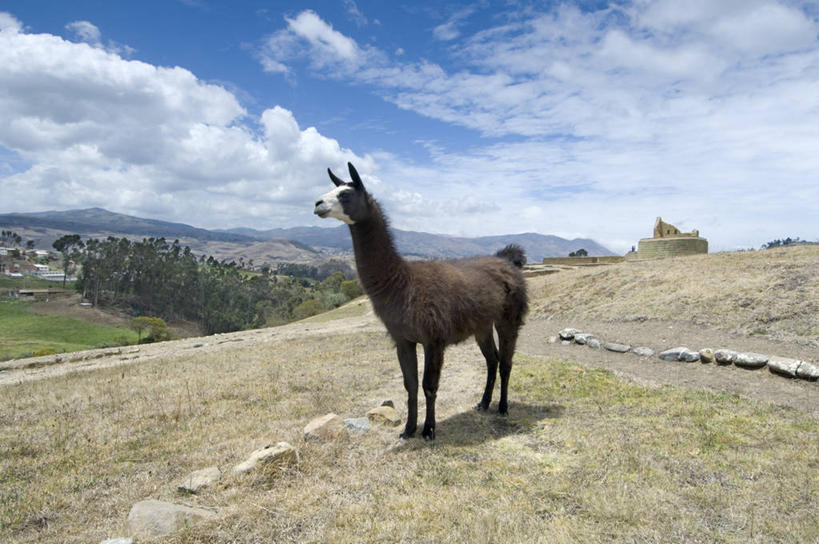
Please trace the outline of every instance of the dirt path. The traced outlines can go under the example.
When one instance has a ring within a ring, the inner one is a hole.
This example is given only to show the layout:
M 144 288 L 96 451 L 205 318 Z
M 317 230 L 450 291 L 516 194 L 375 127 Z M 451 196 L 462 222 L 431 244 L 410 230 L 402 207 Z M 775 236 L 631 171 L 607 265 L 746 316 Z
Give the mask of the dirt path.
M 521 332 L 517 351 L 530 355 L 552 357 L 585 365 L 606 368 L 641 385 L 656 387 L 666 384 L 738 395 L 787 407 L 819 416 L 819 383 L 788 379 L 771 374 L 766 368 L 753 371 L 731 366 L 667 362 L 654 357 L 642 358 L 629 353 L 620 354 L 573 344 L 566 346 L 548 341 L 561 329 L 571 326 L 606 340 L 650 347 L 656 352 L 678 346 L 700 349 L 706 347 L 758 352 L 819 362 L 815 348 L 758 337 L 745 337 L 718 330 L 706 329 L 689 323 L 648 320 L 641 322 L 614 322 L 583 320 L 530 319 Z M 252 348 L 259 343 L 280 342 L 321 335 L 329 336 L 359 332 L 373 332 L 385 330 L 370 311 L 362 316 L 321 323 L 296 323 L 280 327 L 247 331 L 110 350 L 95 350 L 61 355 L 58 363 L 53 356 L 0 363 L 0 386 L 55 377 L 72 372 L 93 370 L 163 358 L 187 357 L 197 350 L 206 350 L 210 353 Z M 452 365 L 448 361 L 447 372 L 463 373 L 446 387 L 466 387 L 479 389 L 484 374 L 479 365 Z M 473 342 L 449 349 L 447 359 L 453 363 L 462 358 L 481 358 Z
M 708 347 L 715 349 L 723 348 L 803 359 L 817 363 L 816 348 L 759 337 L 746 337 L 715 329 L 707 329 L 684 322 L 671 322 L 663 320 L 648 320 L 641 322 L 612 322 L 589 320 L 560 321 L 556 320 L 530 320 L 522 331 L 517 350 L 527 354 L 559 358 L 588 366 L 603 367 L 640 384 L 648 386 L 674 385 L 723 393 L 734 394 L 808 412 L 819 417 L 819 383 L 788 379 L 772 374 L 766 367 L 758 370 L 748 370 L 733 366 L 662 361 L 656 355 L 649 358 L 639 357 L 631 353 L 621 354 L 574 344 L 563 346 L 560 342 L 550 343 L 549 338 L 557 335 L 558 331 L 566 327 L 573 327 L 593 334 L 603 340 L 650 347 L 656 352 L 682 345 L 697 350 Z

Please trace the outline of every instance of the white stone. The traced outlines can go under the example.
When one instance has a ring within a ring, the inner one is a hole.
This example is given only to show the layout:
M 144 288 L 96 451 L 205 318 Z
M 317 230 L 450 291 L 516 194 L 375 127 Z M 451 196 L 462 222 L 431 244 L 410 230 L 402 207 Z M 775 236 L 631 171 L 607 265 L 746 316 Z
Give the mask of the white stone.
M 573 328 L 563 328 L 559 333 L 560 338 L 564 340 L 572 340 L 575 334 L 581 332 L 577 329 Z
M 133 538 L 138 540 L 155 538 L 168 535 L 178 530 L 193 526 L 216 517 L 216 513 L 210 510 L 197 508 L 154 500 L 145 500 L 135 504 L 129 513 L 126 523 L 126 532 Z
M 294 463 L 297 459 L 297 451 L 293 446 L 286 442 L 280 442 L 275 445 L 270 445 L 252 452 L 247 460 L 233 468 L 233 473 L 236 474 L 244 473 L 252 470 L 257 466 L 261 464 L 274 463 L 284 465 Z
M 623 344 L 612 342 L 604 342 L 602 345 L 603 348 L 609 351 L 620 353 L 624 353 L 628 352 L 631 348 L 631 346 Z
M 797 371 L 797 376 L 802 379 L 813 381 L 819 380 L 819 366 L 813 364 L 808 362 L 804 362 L 800 366 Z
M 330 413 L 314 419 L 304 428 L 303 432 L 305 439 L 324 441 L 331 441 L 347 437 L 348 433 L 347 429 L 342 419 L 334 413 Z
M 744 368 L 755 369 L 760 368 L 766 365 L 768 361 L 768 356 L 756 353 L 737 353 L 734 363 L 736 365 Z
M 177 487 L 179 491 L 191 493 L 197 493 L 202 489 L 209 486 L 218 481 L 221 476 L 221 472 L 217 466 L 213 466 L 207 468 L 192 472 L 181 481 Z
M 345 419 L 344 423 L 348 430 L 355 433 L 361 433 L 365 432 L 371 428 L 370 420 L 366 417 L 359 417 L 357 418 L 353 418 Z
M 367 412 L 367 417 L 372 424 L 381 424 L 391 426 L 398 426 L 401 422 L 401 418 L 397 411 L 392 406 L 380 406 Z
M 724 349 L 719 349 L 714 353 L 715 361 L 719 364 L 731 364 L 736 360 L 737 354 L 735 351 Z

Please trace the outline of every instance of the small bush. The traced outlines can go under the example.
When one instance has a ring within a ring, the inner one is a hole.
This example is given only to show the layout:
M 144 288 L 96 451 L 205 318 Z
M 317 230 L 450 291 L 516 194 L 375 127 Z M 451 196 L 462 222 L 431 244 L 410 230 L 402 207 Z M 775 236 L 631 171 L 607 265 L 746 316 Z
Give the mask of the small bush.
M 40 348 L 32 353 L 32 356 L 36 357 L 56 354 L 56 351 L 52 348 Z
M 363 290 L 360 284 L 357 280 L 346 280 L 341 283 L 340 287 L 341 293 L 345 295 L 347 299 L 351 300 L 360 296 L 363 294 Z
M 169 339 L 169 334 L 166 323 L 163 319 L 158 317 L 141 316 L 131 320 L 130 327 L 138 333 L 138 343 L 150 343 L 162 341 Z M 145 331 L 149 332 L 143 339 L 141 335 Z
M 297 321 L 323 312 L 325 309 L 322 303 L 316 299 L 309 299 L 296 306 L 293 310 L 293 316 Z

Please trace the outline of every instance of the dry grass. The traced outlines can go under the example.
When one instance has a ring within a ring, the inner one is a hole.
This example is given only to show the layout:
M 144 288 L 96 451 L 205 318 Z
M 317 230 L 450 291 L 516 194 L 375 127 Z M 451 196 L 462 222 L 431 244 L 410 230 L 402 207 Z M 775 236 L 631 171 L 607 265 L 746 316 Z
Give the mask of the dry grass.
M 450 351 L 442 387 L 438 442 L 397 440 L 398 429 L 382 429 L 336 444 L 303 443 L 299 431 L 310 418 L 332 410 L 346 417 L 359 415 L 385 398 L 403 399 L 400 376 L 390 346 L 382 334 L 365 333 L 310 338 L 223 353 L 180 356 L 160 361 L 5 387 L 0 409 L 0 439 L 4 445 L 0 461 L 0 540 L 7 542 L 92 542 L 121 534 L 130 505 L 148 497 L 218 507 L 220 520 L 175 534 L 168 542 L 554 542 L 669 541 L 712 542 L 811 542 L 819 538 L 815 517 L 819 496 L 819 424 L 809 416 L 731 397 L 687 392 L 672 388 L 650 390 L 622 382 L 609 373 L 540 358 L 518 357 L 509 418 L 473 413 L 482 374 L 478 349 L 465 344 Z M 198 496 L 177 496 L 174 484 L 190 471 L 216 463 L 226 472 L 255 448 L 280 440 L 289 440 L 302 450 L 298 468 L 243 477 L 226 476 L 218 486 Z
M 584 317 L 634 320 L 650 318 L 674 319 L 733 330 L 745 334 L 762 334 L 790 338 L 800 338 L 819 342 L 819 244 L 767 250 L 713 254 L 652 261 L 630 262 L 538 277 L 532 280 L 533 315 L 545 316 Z
M 196 350 L 182 347 L 162 359 L 2 387 L 0 398 L 0 542 L 95 542 L 123 534 L 125 518 L 134 502 L 153 498 L 219 508 L 217 521 L 180 531 L 162 542 L 649 542 L 819 542 L 819 421 L 809 414 L 746 399 L 670 387 L 648 388 L 622 381 L 609 372 L 545 358 L 518 355 L 511 385 L 509 418 L 474 412 L 484 373 L 478 348 L 469 343 L 448 350 L 439 397 L 438 441 L 397 440 L 398 429 L 384 427 L 333 445 L 302 441 L 301 429 L 312 418 L 333 410 L 344 417 L 359 416 L 388 397 L 405 413 L 402 381 L 393 349 L 383 333 L 370 328 L 365 306 L 353 304 L 338 311 L 340 321 L 303 323 L 253 334 L 270 341 L 215 343 Z M 765 323 L 772 330 L 809 339 L 816 315 L 800 315 L 816 305 L 817 251 L 810 247 L 583 270 L 533 280 L 534 310 L 620 318 L 689 318 L 743 329 L 757 326 L 756 302 L 763 302 L 783 316 Z M 254 449 L 285 439 L 300 448 L 300 463 L 287 470 L 269 470 L 239 477 L 228 473 Z M 179 496 L 174 486 L 186 473 L 215 464 L 227 473 L 219 484 L 197 496 Z

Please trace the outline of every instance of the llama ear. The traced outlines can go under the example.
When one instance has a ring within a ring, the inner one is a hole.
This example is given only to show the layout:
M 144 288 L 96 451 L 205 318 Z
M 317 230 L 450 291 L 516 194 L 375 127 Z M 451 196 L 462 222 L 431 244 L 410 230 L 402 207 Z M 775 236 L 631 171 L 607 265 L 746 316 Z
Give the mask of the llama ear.
M 352 163 L 348 162 L 348 167 L 354 188 L 357 190 L 364 190 L 364 186 L 358 173 L 352 164 Z
M 337 187 L 345 184 L 345 182 L 333 174 L 329 167 L 327 170 L 330 177 L 330 178 Z

